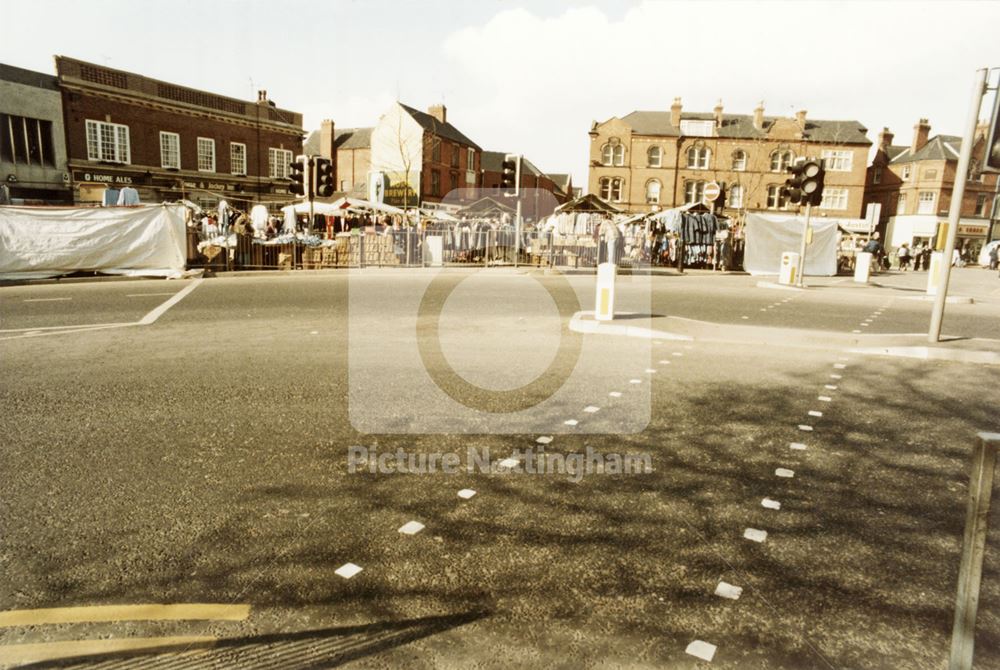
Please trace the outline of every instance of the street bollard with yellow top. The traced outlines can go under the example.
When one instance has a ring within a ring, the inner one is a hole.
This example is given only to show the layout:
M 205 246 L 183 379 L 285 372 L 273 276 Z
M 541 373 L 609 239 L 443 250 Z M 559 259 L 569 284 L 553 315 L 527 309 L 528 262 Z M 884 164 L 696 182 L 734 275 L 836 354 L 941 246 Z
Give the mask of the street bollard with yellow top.
M 597 272 L 597 282 L 595 308 L 595 318 L 599 321 L 613 321 L 614 313 L 615 281 L 617 266 L 609 261 L 598 265 Z

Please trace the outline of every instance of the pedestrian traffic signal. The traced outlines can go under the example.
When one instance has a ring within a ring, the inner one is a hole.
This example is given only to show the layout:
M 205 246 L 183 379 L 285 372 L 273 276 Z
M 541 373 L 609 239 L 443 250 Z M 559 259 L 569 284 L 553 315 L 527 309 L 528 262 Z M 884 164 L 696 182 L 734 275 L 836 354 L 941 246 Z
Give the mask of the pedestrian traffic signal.
M 325 158 L 316 158 L 314 162 L 314 167 L 315 183 L 314 192 L 317 197 L 327 198 L 332 196 L 334 192 L 334 178 L 332 160 Z
M 517 196 L 519 192 L 520 170 L 521 159 L 520 155 L 506 154 L 502 163 L 501 180 L 501 189 L 503 194 L 509 196 Z
M 288 189 L 290 193 L 301 196 L 305 196 L 308 182 L 306 178 L 306 157 L 301 155 L 296 157 L 295 161 L 289 164 L 290 170 L 289 178 L 292 182 Z

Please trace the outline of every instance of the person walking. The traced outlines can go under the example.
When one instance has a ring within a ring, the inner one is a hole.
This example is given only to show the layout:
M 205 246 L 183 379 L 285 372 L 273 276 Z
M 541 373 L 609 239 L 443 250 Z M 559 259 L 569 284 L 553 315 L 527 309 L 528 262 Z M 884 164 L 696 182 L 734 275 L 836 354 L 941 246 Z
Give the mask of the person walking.
M 915 271 L 919 271 L 921 267 L 923 251 L 923 242 L 918 242 L 914 247 L 912 251 L 913 269 Z
M 1000 262 L 1000 252 L 997 245 L 992 245 L 989 251 L 988 250 L 989 268 L 991 270 L 998 270 L 998 262 Z
M 910 255 L 910 250 L 907 243 L 903 243 L 897 252 L 899 269 L 901 271 L 906 271 L 909 269 Z

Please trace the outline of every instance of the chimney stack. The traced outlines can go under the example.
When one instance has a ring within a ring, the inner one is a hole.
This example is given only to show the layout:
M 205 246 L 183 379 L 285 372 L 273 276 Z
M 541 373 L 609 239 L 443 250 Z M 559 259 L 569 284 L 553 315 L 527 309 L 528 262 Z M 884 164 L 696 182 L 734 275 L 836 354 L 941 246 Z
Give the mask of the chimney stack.
M 715 123 L 717 128 L 721 128 L 723 123 L 723 107 L 721 98 L 717 103 L 714 109 L 714 113 Z
M 925 118 L 921 118 L 914 127 L 914 131 L 913 140 L 911 146 L 911 153 L 915 153 L 927 144 L 930 128 L 929 121 Z
M 878 140 L 878 147 L 884 150 L 891 146 L 892 142 L 894 138 L 894 134 L 890 131 L 888 127 L 884 127 L 882 131 L 879 133 Z
M 807 110 L 801 110 L 796 113 L 796 120 L 799 125 L 801 129 L 805 130 L 806 122 Z
M 446 113 L 446 107 L 443 103 L 437 105 L 433 105 L 428 108 L 427 113 L 437 119 L 442 124 L 447 124 Z
M 257 103 L 259 104 L 266 105 L 268 101 L 267 96 L 267 90 L 258 90 L 258 96 Z
M 676 128 L 680 126 L 682 106 L 680 97 L 675 97 L 672 105 L 670 109 L 671 111 L 671 125 Z
M 335 156 L 334 142 L 335 138 L 335 126 L 332 120 L 322 120 L 320 134 L 320 143 L 319 152 L 321 157 L 333 159 Z
M 754 112 L 754 126 L 758 131 L 763 130 L 764 126 L 764 104 L 762 100 L 755 109 Z

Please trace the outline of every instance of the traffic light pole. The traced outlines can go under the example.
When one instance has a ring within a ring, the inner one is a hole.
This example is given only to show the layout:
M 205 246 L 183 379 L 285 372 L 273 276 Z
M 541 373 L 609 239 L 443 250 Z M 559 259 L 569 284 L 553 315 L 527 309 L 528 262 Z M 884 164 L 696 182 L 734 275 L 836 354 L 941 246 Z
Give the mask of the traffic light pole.
M 982 98 L 985 91 L 988 70 L 984 68 L 977 72 L 965 133 L 961 148 L 950 205 L 948 229 L 941 269 L 941 279 L 936 292 L 928 336 L 928 342 L 935 343 L 940 340 L 944 311 L 950 279 L 952 258 L 954 252 L 964 193 Z
M 515 231 L 515 246 L 514 267 L 517 269 L 520 250 L 522 221 L 522 206 L 519 194 L 517 198 L 516 208 Z
M 800 287 L 804 287 L 805 261 L 807 246 L 807 240 L 810 227 L 811 207 L 811 202 L 807 202 L 806 207 L 805 222 L 800 245 L 800 265 L 798 275 L 796 279 L 796 285 Z

